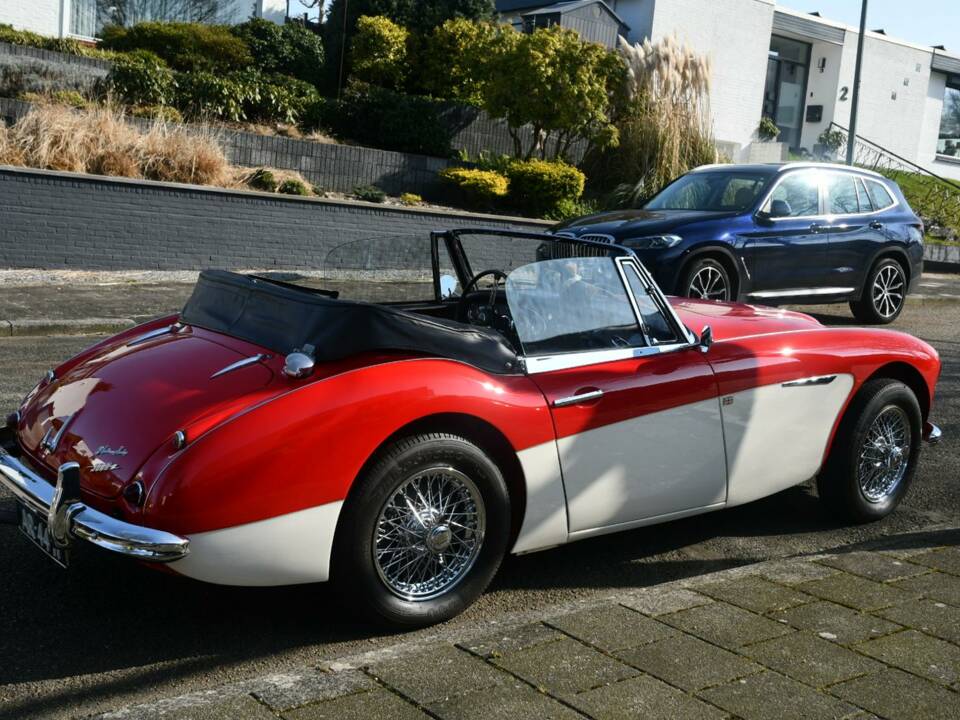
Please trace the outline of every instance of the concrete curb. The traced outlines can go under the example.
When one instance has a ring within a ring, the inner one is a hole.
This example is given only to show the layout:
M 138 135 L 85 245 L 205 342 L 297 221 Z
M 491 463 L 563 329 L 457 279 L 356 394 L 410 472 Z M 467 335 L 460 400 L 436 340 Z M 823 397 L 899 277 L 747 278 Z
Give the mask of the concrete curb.
M 31 337 L 65 335 L 109 334 L 125 330 L 138 324 L 133 318 L 78 318 L 57 320 L 51 319 L 31 319 L 9 320 L 0 319 L 0 337 Z

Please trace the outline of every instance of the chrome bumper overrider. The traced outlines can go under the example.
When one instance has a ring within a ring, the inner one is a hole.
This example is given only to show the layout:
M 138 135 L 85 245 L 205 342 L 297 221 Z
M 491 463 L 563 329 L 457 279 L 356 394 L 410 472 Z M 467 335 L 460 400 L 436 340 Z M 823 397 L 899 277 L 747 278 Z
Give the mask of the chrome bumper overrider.
M 59 468 L 56 486 L 52 486 L 6 450 L 16 446 L 10 429 L 0 429 L 0 485 L 7 488 L 23 503 L 46 517 L 54 542 L 65 547 L 74 538 L 89 542 L 101 548 L 129 557 L 152 562 L 170 562 L 185 557 L 189 551 L 189 541 L 185 538 L 163 531 L 147 528 L 119 520 L 85 505 L 79 498 L 80 471 L 78 463 L 65 463 Z
M 923 431 L 923 439 L 930 444 L 937 444 L 940 442 L 942 434 L 941 429 L 933 423 L 928 422 L 924 424 Z

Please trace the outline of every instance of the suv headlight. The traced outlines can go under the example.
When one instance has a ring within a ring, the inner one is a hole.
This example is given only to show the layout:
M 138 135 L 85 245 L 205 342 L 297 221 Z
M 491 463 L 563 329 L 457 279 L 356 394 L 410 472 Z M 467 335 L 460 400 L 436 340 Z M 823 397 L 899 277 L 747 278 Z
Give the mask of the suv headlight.
M 622 242 L 627 247 L 638 249 L 664 249 L 673 247 L 682 241 L 681 237 L 676 235 L 669 234 L 628 239 Z

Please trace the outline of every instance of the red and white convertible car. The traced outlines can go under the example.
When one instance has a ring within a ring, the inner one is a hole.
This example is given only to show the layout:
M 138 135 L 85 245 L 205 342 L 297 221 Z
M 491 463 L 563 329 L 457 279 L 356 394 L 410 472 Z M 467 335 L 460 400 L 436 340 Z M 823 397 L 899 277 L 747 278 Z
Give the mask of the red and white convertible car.
M 204 272 L 184 310 L 99 343 L 48 373 L 8 420 L 0 453 L 0 481 L 19 500 L 21 529 L 57 561 L 66 565 L 71 544 L 88 543 L 202 581 L 235 585 L 280 585 L 331 580 L 371 617 L 406 627 L 442 621 L 463 610 L 487 587 L 505 553 L 527 553 L 598 535 L 747 503 L 817 477 L 821 498 L 855 522 L 882 518 L 897 506 L 912 481 L 923 439 L 936 440 L 940 431 L 928 421 L 941 362 L 933 347 L 911 336 L 887 330 L 822 326 L 809 316 L 783 310 L 664 297 L 631 252 L 605 241 L 482 230 L 463 230 L 344 246 L 333 253 L 321 288 L 220 271 Z M 374 297 L 375 303 L 347 298 L 350 292 Z

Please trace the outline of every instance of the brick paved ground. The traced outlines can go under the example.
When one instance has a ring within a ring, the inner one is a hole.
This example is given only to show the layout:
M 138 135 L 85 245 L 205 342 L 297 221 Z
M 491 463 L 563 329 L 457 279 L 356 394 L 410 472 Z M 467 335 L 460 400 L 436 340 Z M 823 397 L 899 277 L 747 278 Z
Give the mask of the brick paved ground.
M 396 648 L 313 668 L 303 674 L 269 677 L 217 690 L 123 710 L 101 718 L 157 718 L 209 720 L 238 717 L 293 720 L 395 718 L 451 720 L 545 718 L 553 719 L 682 718 L 891 718 L 954 719 L 960 717 L 960 547 L 914 547 L 891 550 L 865 551 L 770 562 L 635 591 L 483 635 Z

